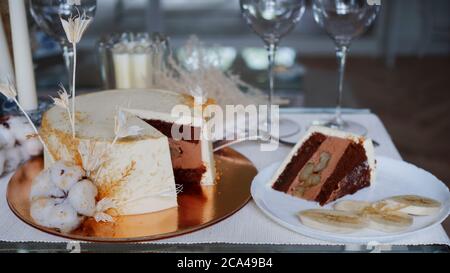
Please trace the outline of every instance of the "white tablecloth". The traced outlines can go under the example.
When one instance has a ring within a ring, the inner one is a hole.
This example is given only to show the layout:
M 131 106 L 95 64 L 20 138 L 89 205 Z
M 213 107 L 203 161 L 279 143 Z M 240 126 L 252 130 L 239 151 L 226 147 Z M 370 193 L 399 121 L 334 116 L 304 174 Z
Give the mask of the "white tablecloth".
M 219 223 L 205 229 L 189 234 L 169 239 L 153 242 L 157 243 L 172 243 L 193 244 L 197 243 L 260 244 L 286 244 L 309 245 L 331 245 L 336 243 L 317 240 L 293 232 L 277 224 L 264 215 L 251 200 L 245 207 L 232 216 Z M 12 242 L 27 241 L 62 242 L 67 240 L 47 234 L 30 227 L 22 222 L 10 211 L 5 199 L 7 183 L 11 175 L 0 179 L 0 241 L 7 241 Z M 376 154 L 397 159 L 402 159 L 385 128 L 377 116 L 370 114 L 353 114 L 345 117 L 349 119 L 362 123 L 368 128 L 370 137 L 381 144 L 376 150 Z M 260 152 L 257 143 L 244 143 L 234 147 L 252 160 L 256 167 L 260 170 L 274 162 L 281 161 L 289 151 L 289 147 L 281 145 L 276 152 Z M 450 245 L 450 239 L 440 225 L 421 233 L 392 243 L 394 245 L 445 244 Z M 312 120 L 324 117 L 317 114 L 308 114 L 290 113 L 285 116 L 296 121 L 305 128 Z

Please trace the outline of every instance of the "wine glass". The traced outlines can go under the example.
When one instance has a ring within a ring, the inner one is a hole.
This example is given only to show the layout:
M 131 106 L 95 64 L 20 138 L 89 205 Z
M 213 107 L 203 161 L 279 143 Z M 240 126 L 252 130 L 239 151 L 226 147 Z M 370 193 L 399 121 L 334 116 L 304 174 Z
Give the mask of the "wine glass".
M 246 22 L 252 29 L 255 33 L 261 37 L 265 44 L 268 52 L 269 66 L 268 70 L 269 78 L 269 90 L 268 113 L 268 132 L 271 132 L 271 107 L 273 103 L 274 89 L 274 76 L 273 71 L 276 52 L 277 48 L 282 37 L 286 35 L 294 28 L 296 23 L 301 19 L 305 9 L 305 0 L 240 0 L 240 4 L 241 12 Z M 293 135 L 300 131 L 300 126 L 296 123 L 287 119 L 279 119 L 279 126 L 280 130 L 279 137 L 285 137 Z
M 314 122 L 314 124 L 342 130 L 365 136 L 367 130 L 363 125 L 353 122 L 343 120 L 341 112 L 344 81 L 345 67 L 347 54 L 351 43 L 354 38 L 364 33 L 374 21 L 380 9 L 380 5 L 370 5 L 368 0 L 313 0 L 313 12 L 315 21 L 323 28 L 334 41 L 336 48 L 336 55 L 339 63 L 338 92 L 338 97 L 336 111 L 334 116 L 331 120 L 319 121 Z
M 44 32 L 55 39 L 60 45 L 63 51 L 65 65 L 70 79 L 72 74 L 74 53 L 73 52 L 73 48 L 67 39 L 66 34 L 62 26 L 61 18 L 66 19 L 72 16 L 85 13 L 89 17 L 94 17 L 95 15 L 97 4 L 97 0 L 30 0 L 30 9 L 32 16 L 38 25 L 42 28 Z M 73 87 L 73 82 L 69 80 L 70 91 Z

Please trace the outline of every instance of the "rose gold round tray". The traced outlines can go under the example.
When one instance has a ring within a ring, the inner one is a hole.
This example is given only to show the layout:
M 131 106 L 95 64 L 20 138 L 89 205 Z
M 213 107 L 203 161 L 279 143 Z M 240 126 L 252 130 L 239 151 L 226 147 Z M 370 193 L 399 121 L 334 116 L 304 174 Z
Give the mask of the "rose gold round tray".
M 70 234 L 66 234 L 37 225 L 30 216 L 30 210 L 29 194 L 33 178 L 39 174 L 44 166 L 42 158 L 35 158 L 20 167 L 10 181 L 7 190 L 7 199 L 9 206 L 16 216 L 26 223 L 44 232 L 74 240 L 102 242 L 127 242 L 150 241 L 182 235 L 208 227 L 230 216 L 242 208 L 251 199 L 250 188 L 251 183 L 258 171 L 247 158 L 229 147 L 215 153 L 216 166 L 218 175 L 215 186 L 185 186 L 182 193 L 178 195 L 178 207 L 153 213 L 129 216 L 116 216 L 113 223 L 98 223 L 90 217 L 76 230 Z

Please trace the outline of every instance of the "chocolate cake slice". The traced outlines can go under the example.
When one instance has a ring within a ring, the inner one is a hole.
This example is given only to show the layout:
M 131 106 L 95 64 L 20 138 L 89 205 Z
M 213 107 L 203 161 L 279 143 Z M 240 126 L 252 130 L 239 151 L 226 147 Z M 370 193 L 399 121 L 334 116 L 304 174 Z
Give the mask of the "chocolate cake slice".
M 271 181 L 271 185 L 273 189 L 277 190 L 302 199 L 318 202 L 322 206 L 346 195 L 353 194 L 359 190 L 370 186 L 374 179 L 375 162 L 372 141 L 366 138 L 335 130 L 322 127 L 311 127 L 306 134 L 293 149 L 289 155 L 280 167 Z

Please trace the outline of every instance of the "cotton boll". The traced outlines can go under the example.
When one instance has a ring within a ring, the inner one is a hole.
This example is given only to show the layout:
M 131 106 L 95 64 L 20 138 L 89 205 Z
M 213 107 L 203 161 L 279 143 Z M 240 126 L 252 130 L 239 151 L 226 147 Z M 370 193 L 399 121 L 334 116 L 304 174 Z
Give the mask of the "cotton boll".
M 5 126 L 4 125 L 0 125 L 0 147 L 2 147 L 6 149 L 12 148 L 15 146 L 16 140 L 15 136 L 13 135 L 12 131 Z
M 60 202 L 60 199 L 48 198 L 40 198 L 32 202 L 30 208 L 30 212 L 31 216 L 36 223 L 42 226 L 49 228 L 55 228 L 59 230 L 64 233 L 68 233 L 76 229 L 81 223 L 82 218 L 78 216 L 76 212 L 70 205 L 68 202 Z
M 55 228 L 59 230 L 64 233 L 69 233 L 79 227 L 81 223 L 82 219 L 77 213 L 75 209 L 71 206 L 69 202 L 66 201 L 53 207 L 48 216 L 50 227 Z
M 15 147 L 6 150 L 6 161 L 4 169 L 5 169 L 5 172 L 11 172 L 17 169 L 17 168 L 20 164 L 22 161 L 22 154 L 20 148 L 21 147 Z
M 21 160 L 24 162 L 28 161 L 31 157 L 31 156 L 26 150 L 23 146 L 19 145 L 21 146 L 17 146 L 17 147 L 20 151 L 21 156 Z
M 30 199 L 32 203 L 32 208 L 31 215 L 36 222 L 44 226 L 57 229 L 64 233 L 68 233 L 76 229 L 81 223 L 84 218 L 80 215 L 90 216 L 94 216 L 96 209 L 96 204 L 97 188 L 91 181 L 87 180 L 80 181 L 85 174 L 81 168 L 69 162 L 58 161 L 49 168 L 40 173 L 33 181 L 30 194 Z
M 31 138 L 22 143 L 21 148 L 24 155 L 26 153 L 29 157 L 36 156 L 40 155 L 42 153 L 43 149 L 42 143 L 40 142 L 38 138 Z
M 24 117 L 19 117 L 15 116 L 17 117 L 11 117 L 8 121 L 8 123 L 13 134 L 17 141 L 21 143 L 25 142 L 29 137 L 35 134 L 35 132 L 32 127 L 28 122 L 26 118 Z
M 60 189 L 51 181 L 50 171 L 51 170 L 47 169 L 43 171 L 33 180 L 30 193 L 30 200 L 33 201 L 42 198 L 65 198 L 65 193 Z
M 74 185 L 71 189 L 68 196 L 69 201 L 72 206 L 79 214 L 87 216 L 94 216 L 96 209 L 96 197 L 98 192 L 96 187 L 91 181 L 87 180 L 82 180 Z
M 23 161 L 28 161 L 31 157 L 36 156 L 41 154 L 43 150 L 43 147 L 41 143 L 38 138 L 31 138 L 26 140 L 26 141 L 21 143 L 20 147 Z
M 50 218 L 57 203 L 56 199 L 50 198 L 42 198 L 34 200 L 31 204 L 30 209 L 30 214 L 34 221 L 38 224 L 45 227 L 51 228 L 54 226 L 52 226 Z
M 54 184 L 61 189 L 67 192 L 71 189 L 71 187 L 81 180 L 85 173 L 82 168 L 71 163 L 67 162 L 57 161 L 50 169 L 51 178 Z

